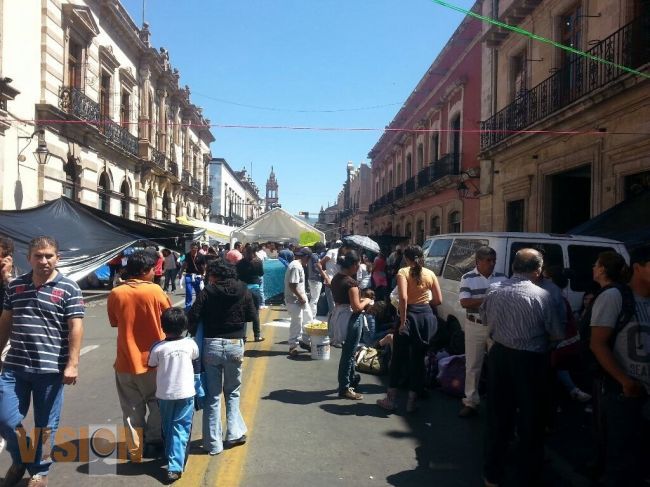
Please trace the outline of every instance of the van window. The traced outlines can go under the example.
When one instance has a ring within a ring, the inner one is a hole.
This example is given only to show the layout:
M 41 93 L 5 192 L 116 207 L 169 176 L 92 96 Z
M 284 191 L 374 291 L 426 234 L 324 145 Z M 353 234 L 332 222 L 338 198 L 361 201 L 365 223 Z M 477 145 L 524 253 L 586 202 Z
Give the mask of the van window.
M 607 251 L 613 251 L 613 248 L 608 247 L 581 245 L 568 245 L 569 267 L 571 271 L 570 288 L 575 291 L 585 291 L 595 285 L 593 279 L 592 268 L 597 259 L 599 253 Z
M 522 242 L 518 241 L 512 243 L 510 250 L 510 259 L 505 273 L 510 276 L 512 273 L 512 263 L 517 252 L 524 248 L 532 248 L 542 253 L 544 257 L 544 266 L 559 266 L 564 269 L 564 261 L 562 248 L 560 244 L 555 244 L 532 242 Z
M 429 247 L 428 251 L 425 255 L 425 260 L 424 265 L 431 270 L 438 276 L 440 276 L 442 268 L 453 240 L 454 239 L 436 239 Z
M 433 241 L 432 239 L 429 239 L 425 240 L 421 247 L 422 249 L 423 255 L 427 256 L 427 252 L 429 248 Z
M 462 275 L 472 270 L 476 266 L 475 257 L 475 252 L 480 247 L 488 244 L 488 239 L 467 239 L 457 238 L 454 242 L 448 256 L 443 275 L 444 278 L 453 280 L 460 281 Z

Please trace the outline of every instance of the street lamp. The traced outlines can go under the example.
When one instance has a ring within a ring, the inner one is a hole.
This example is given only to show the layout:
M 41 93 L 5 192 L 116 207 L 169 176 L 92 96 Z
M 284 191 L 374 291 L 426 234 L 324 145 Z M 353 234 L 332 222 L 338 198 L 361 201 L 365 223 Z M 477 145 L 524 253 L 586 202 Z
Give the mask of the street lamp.
M 22 153 L 27 149 L 35 135 L 37 136 L 37 147 L 33 154 L 34 154 L 38 164 L 42 166 L 46 165 L 49 159 L 50 155 L 44 136 L 45 133 L 43 129 L 36 129 L 31 136 L 18 136 L 18 139 L 28 140 L 27 144 L 18 152 L 17 159 L 19 163 L 25 161 L 25 157 Z
M 467 171 L 463 171 L 460 176 L 457 188 L 459 199 L 477 199 L 481 196 L 480 190 L 473 182 L 468 179 L 472 177 Z M 466 179 L 463 179 L 463 176 L 466 176 Z

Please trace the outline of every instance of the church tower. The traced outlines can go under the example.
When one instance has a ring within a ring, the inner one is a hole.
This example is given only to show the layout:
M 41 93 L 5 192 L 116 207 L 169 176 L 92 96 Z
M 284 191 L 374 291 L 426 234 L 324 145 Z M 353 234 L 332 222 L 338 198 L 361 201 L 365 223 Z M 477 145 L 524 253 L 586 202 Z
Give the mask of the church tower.
M 272 166 L 270 175 L 267 181 L 266 186 L 265 211 L 268 211 L 276 207 L 280 206 L 278 202 L 278 184 Z

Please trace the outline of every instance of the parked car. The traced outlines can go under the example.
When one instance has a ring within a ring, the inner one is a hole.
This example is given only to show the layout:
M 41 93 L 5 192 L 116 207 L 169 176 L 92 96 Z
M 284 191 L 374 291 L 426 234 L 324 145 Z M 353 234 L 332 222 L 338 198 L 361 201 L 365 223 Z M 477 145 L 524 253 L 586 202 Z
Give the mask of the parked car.
M 461 276 L 475 267 L 475 250 L 486 244 L 497 251 L 496 271 L 511 276 L 511 263 L 517 251 L 523 248 L 535 248 L 544 254 L 545 265 L 559 265 L 566 269 L 570 279 L 566 290 L 567 298 L 575 311 L 581 307 L 583 292 L 592 285 L 592 267 L 599 253 L 608 250 L 615 250 L 630 259 L 624 244 L 618 241 L 604 238 L 544 233 L 515 233 L 476 232 L 435 235 L 426 238 L 425 266 L 435 272 L 438 277 L 444 302 L 437 309 L 438 317 L 443 319 L 447 324 L 450 335 L 463 328 L 465 313 L 459 302 L 459 287 Z M 461 338 L 455 337 L 456 342 Z

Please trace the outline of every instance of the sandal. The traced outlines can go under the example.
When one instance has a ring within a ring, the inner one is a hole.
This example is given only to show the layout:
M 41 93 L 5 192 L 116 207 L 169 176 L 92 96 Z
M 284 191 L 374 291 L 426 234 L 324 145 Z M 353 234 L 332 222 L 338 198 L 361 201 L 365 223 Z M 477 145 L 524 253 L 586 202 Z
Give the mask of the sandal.
M 261 342 L 265 340 L 265 338 L 260 336 L 258 336 L 254 338 L 254 342 Z

